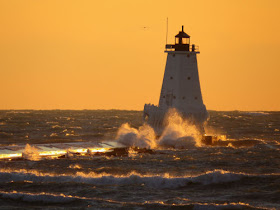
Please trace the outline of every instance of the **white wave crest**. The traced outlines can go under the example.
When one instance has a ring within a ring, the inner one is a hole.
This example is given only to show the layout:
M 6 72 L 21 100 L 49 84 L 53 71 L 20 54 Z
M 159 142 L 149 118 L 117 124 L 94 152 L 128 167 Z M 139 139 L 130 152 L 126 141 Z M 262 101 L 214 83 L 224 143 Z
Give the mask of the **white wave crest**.
M 10 171 L 0 171 L 0 183 L 17 182 L 27 181 L 34 183 L 65 183 L 69 182 L 90 184 L 99 186 L 106 185 L 144 185 L 148 187 L 155 188 L 175 188 L 187 186 L 190 183 L 196 183 L 204 185 L 224 183 L 229 182 L 238 181 L 245 177 L 256 177 L 271 176 L 269 175 L 252 175 L 237 173 L 230 172 L 221 170 L 216 170 L 214 171 L 210 171 L 193 177 L 189 176 L 174 177 L 167 174 L 159 175 L 143 175 L 135 173 L 131 173 L 127 175 L 121 175 L 121 176 L 103 173 L 99 174 L 93 172 L 86 174 L 81 172 L 77 172 L 76 175 L 62 175 L 44 174 L 34 171 L 33 172 L 23 171 L 14 172 Z
M 227 203 L 223 204 L 209 203 L 204 204 L 202 203 L 198 203 L 194 204 L 194 206 L 193 210 L 217 210 L 232 209 L 230 210 L 239 209 L 263 209 L 263 208 L 249 205 L 249 204 L 238 202 L 240 203 Z
M 254 112 L 244 112 L 245 115 L 258 116 L 269 115 L 269 113 L 260 111 L 256 111 Z
M 248 205 L 250 204 L 240 202 L 236 203 L 233 202 L 229 203 L 200 203 L 196 202 L 194 203 L 189 201 L 188 199 L 182 198 L 177 197 L 177 199 L 181 202 L 177 203 L 170 203 L 170 201 L 166 202 L 167 201 L 147 201 L 146 200 L 145 205 L 158 205 L 158 207 L 163 206 L 163 207 L 167 206 L 172 208 L 177 207 L 179 207 L 183 209 L 204 210 L 216 210 L 233 209 L 231 210 L 238 209 L 262 209 L 264 208 Z

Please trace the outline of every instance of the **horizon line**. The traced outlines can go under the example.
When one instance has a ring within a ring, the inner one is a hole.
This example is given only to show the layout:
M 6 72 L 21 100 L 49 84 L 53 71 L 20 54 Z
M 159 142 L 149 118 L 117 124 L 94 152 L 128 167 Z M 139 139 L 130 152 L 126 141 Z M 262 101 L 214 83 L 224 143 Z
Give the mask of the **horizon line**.
M 142 110 L 132 109 L 119 109 L 113 108 L 111 109 L 0 109 L 0 111 L 114 111 L 112 110 L 117 111 L 144 111 L 141 109 Z M 232 112 L 236 111 L 241 112 L 280 112 L 280 110 L 240 110 L 236 109 L 232 110 L 218 110 L 210 109 L 206 111 L 210 111 L 227 112 Z

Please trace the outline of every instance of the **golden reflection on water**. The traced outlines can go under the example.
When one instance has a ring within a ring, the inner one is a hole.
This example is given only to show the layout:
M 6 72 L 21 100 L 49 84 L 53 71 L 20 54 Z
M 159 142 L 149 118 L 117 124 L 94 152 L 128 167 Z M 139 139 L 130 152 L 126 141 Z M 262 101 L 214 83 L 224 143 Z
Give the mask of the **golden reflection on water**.
M 17 151 L 10 150 L 6 150 L 1 154 L 0 152 L 0 159 L 5 159 L 24 158 L 32 160 L 40 160 L 40 158 L 48 156 L 49 157 L 57 157 L 62 155 L 66 155 L 68 153 L 73 153 L 71 154 L 79 153 L 80 155 L 84 155 L 88 153 L 104 153 L 112 150 L 109 148 L 73 148 L 65 149 L 53 148 L 53 150 L 49 150 L 47 151 L 38 147 L 27 144 L 23 151 L 21 148 Z

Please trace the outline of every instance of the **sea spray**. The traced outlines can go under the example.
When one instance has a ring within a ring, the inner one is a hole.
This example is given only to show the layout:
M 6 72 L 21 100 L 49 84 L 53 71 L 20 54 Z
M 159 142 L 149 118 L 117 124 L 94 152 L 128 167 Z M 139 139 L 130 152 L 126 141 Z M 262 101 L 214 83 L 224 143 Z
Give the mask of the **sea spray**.
M 155 135 L 153 128 L 146 124 L 145 124 L 137 129 L 130 127 L 128 123 L 124 123 L 119 129 L 117 135 L 117 140 L 121 143 L 127 146 L 145 148 L 152 149 L 156 148 L 157 145 Z
M 128 123 L 123 124 L 119 129 L 117 135 L 117 141 L 127 146 L 134 147 L 146 148 L 150 149 L 161 148 L 190 148 L 198 146 L 201 146 L 201 135 L 196 126 L 190 123 L 185 119 L 174 109 L 170 109 L 167 114 L 164 121 L 166 125 L 160 137 L 156 138 L 155 132 L 153 128 L 147 124 L 140 126 L 139 129 L 132 128 Z
M 188 122 L 188 120 L 182 118 L 182 117 L 174 108 L 169 110 L 165 118 L 165 122 L 166 126 L 158 142 L 161 147 L 185 148 L 188 148 L 196 146 L 201 146 L 201 137 L 200 133 L 196 127 L 196 126 Z
M 26 146 L 22 154 L 22 157 L 25 159 L 29 160 L 36 161 L 40 160 L 40 156 L 37 148 L 33 146 L 31 146 L 28 144 L 26 144 Z

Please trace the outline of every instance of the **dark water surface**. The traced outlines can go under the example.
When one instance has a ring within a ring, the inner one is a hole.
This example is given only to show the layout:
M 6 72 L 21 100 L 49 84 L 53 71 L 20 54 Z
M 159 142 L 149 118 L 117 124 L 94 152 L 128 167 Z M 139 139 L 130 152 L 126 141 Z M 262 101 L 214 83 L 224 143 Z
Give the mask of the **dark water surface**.
M 61 159 L 46 159 L 37 161 L 23 160 L 12 161 L 4 160 L 0 161 L 0 209 L 44 208 L 57 209 L 63 208 L 110 209 L 120 208 L 129 209 L 263 209 L 280 209 L 280 112 L 243 112 L 235 111 L 227 112 L 209 111 L 210 119 L 208 123 L 208 129 L 234 140 L 234 144 L 226 142 L 221 146 L 199 146 L 182 149 L 155 149 L 155 154 L 138 153 L 131 151 L 127 157 L 87 156 L 77 156 Z M 111 110 L 107 111 L 97 110 L 70 111 L 66 110 L 44 111 L 34 111 L 0 111 L 0 146 L 26 144 L 33 144 L 67 142 L 81 142 L 114 140 L 120 126 L 127 122 L 136 129 L 142 125 L 142 112 Z

